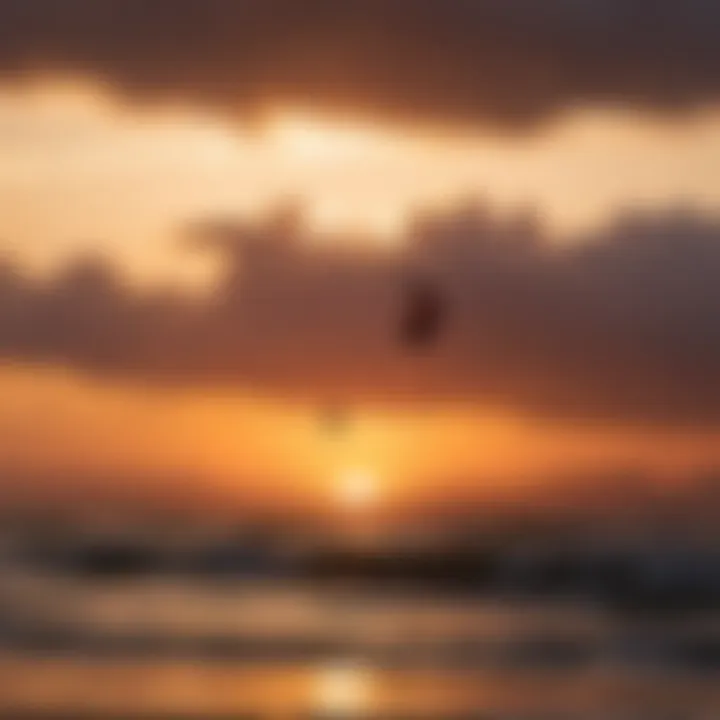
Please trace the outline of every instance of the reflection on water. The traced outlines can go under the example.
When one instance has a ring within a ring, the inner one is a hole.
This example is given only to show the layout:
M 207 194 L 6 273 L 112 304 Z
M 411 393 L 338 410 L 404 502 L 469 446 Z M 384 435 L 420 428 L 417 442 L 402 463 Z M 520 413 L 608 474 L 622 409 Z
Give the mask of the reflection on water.
M 334 717 L 355 716 L 366 714 L 372 710 L 372 677 L 368 669 L 349 661 L 338 661 L 318 671 L 315 683 L 315 696 L 313 705 L 320 712 Z
M 255 713 L 257 717 L 294 718 L 310 713 L 336 718 L 417 716 L 446 719 L 458 713 L 485 712 L 489 718 L 555 717 L 579 720 L 618 718 L 625 720 L 718 720 L 720 716 L 720 621 L 716 615 L 683 621 L 620 619 L 579 603 L 538 602 L 523 604 L 425 594 L 397 594 L 355 589 L 336 592 L 295 584 L 198 585 L 142 580 L 137 583 L 109 584 L 5 576 L 0 593 L 0 717 L 20 717 L 31 710 L 45 716 L 98 720 L 111 716 L 125 720 L 148 715 L 207 718 Z
M 30 710 L 51 717 L 76 718 L 146 718 L 150 716 L 181 718 L 245 717 L 294 718 L 310 715 L 335 718 L 376 717 L 380 718 L 413 717 L 447 719 L 465 713 L 486 713 L 488 718 L 590 720 L 716 720 L 720 715 L 720 689 L 715 675 L 706 679 L 662 674 L 617 674 L 597 672 L 578 674 L 528 672 L 377 670 L 343 663 L 325 666 L 247 667 L 210 664 L 101 662 L 75 659 L 17 659 L 0 661 L 0 682 L 3 718 L 21 717 Z

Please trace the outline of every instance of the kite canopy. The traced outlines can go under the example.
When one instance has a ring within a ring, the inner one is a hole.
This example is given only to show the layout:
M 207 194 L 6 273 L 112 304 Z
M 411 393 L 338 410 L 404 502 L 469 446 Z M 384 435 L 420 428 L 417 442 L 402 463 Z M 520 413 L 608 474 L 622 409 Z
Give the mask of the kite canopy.
M 400 341 L 407 348 L 411 350 L 427 349 L 435 344 L 441 332 L 444 316 L 444 302 L 439 290 L 435 284 L 428 280 L 422 279 L 413 281 L 407 291 L 404 310 L 400 328 Z
M 399 329 L 399 340 L 403 348 L 415 352 L 431 349 L 437 342 L 441 333 L 445 316 L 445 302 L 437 284 L 427 279 L 416 279 L 409 284 L 403 300 L 402 314 Z M 352 422 L 352 412 L 341 404 L 329 404 L 320 410 L 319 419 L 325 433 L 331 436 L 340 437 L 347 432 Z

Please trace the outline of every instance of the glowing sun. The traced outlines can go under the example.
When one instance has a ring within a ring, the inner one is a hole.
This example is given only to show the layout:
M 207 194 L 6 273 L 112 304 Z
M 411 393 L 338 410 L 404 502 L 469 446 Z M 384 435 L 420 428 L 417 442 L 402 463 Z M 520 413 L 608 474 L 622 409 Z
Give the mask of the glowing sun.
M 355 469 L 342 473 L 337 480 L 335 490 L 336 497 L 338 504 L 348 509 L 357 510 L 369 507 L 376 504 L 379 500 L 380 492 L 378 477 L 369 471 Z

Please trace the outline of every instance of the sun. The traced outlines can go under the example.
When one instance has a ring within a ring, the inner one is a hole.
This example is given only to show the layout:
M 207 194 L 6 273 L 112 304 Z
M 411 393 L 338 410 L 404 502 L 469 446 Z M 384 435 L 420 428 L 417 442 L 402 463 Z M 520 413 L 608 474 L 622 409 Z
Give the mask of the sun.
M 380 485 L 378 477 L 373 473 L 367 470 L 353 469 L 344 472 L 337 478 L 335 489 L 336 500 L 340 506 L 352 510 L 360 510 L 376 505 L 380 497 Z

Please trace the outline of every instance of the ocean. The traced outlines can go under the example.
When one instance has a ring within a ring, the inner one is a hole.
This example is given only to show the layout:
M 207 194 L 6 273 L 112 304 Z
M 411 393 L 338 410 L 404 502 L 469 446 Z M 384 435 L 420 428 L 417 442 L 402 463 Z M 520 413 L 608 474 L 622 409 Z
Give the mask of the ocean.
M 328 586 L 286 580 L 241 580 L 213 582 L 153 576 L 119 580 L 100 580 L 37 572 L 4 572 L 0 598 L 0 716 L 11 718 L 124 718 L 278 718 L 323 717 L 362 718 L 447 718 L 609 720 L 717 720 L 720 716 L 720 612 L 678 618 L 619 615 L 585 602 L 555 599 L 523 601 L 347 583 Z

